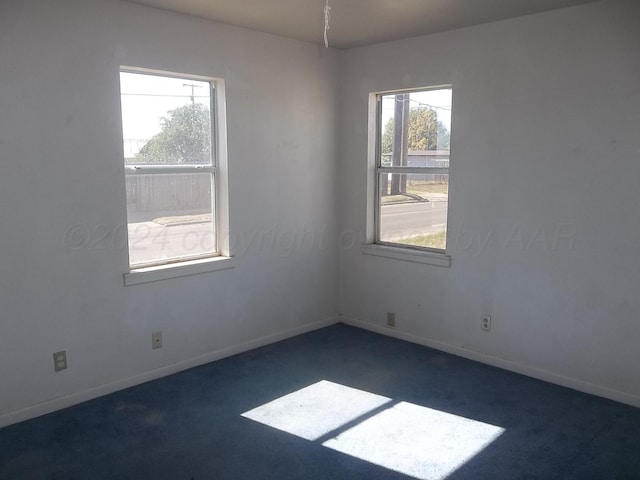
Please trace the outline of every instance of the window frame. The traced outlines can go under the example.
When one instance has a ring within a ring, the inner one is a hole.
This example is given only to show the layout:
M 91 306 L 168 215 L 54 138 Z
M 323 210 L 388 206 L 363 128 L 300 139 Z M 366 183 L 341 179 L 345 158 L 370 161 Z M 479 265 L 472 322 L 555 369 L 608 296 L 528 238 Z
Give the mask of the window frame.
M 125 274 L 125 285 L 131 285 L 181 276 L 233 268 L 228 239 L 228 181 L 225 84 L 222 78 L 172 72 L 129 66 L 120 66 L 118 73 L 128 73 L 173 78 L 187 81 L 192 80 L 209 83 L 209 99 L 211 139 L 210 163 L 201 165 L 124 165 L 124 178 L 140 175 L 209 174 L 211 185 L 211 223 L 213 231 L 213 247 L 211 252 L 193 254 L 180 257 L 136 263 L 132 264 L 128 234 L 127 238 L 127 256 L 128 270 Z M 125 137 L 121 127 L 121 138 Z M 127 211 L 127 227 L 129 222 Z
M 446 236 L 445 249 L 385 241 L 381 239 L 381 210 L 382 206 L 381 187 L 381 174 L 447 174 L 450 178 L 451 164 L 451 146 L 449 150 L 449 167 L 428 167 L 382 166 L 382 101 L 384 96 L 441 90 L 450 90 L 453 104 L 453 87 L 450 83 L 443 85 L 392 90 L 372 93 L 370 99 L 374 105 L 374 118 L 370 125 L 370 135 L 373 122 L 374 143 L 373 150 L 373 211 L 372 228 L 368 236 L 369 241 L 363 253 L 373 255 L 377 252 L 390 258 L 407 259 L 405 254 L 416 254 L 436 259 L 435 264 L 449 267 L 450 259 L 448 255 L 449 245 L 449 235 L 450 211 L 448 203 L 450 198 L 449 191 L 447 195 Z M 443 265 L 437 258 L 442 256 L 447 258 L 447 264 Z M 431 263 L 430 261 L 414 260 L 420 263 Z M 382 249 L 370 248 L 377 246 Z

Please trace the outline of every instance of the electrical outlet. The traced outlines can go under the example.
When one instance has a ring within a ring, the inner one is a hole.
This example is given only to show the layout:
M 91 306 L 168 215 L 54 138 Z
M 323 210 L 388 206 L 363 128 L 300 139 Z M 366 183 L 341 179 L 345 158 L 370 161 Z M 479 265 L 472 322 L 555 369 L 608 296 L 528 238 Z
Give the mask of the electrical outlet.
M 387 312 L 387 326 L 393 328 L 396 326 L 395 314 L 392 312 Z
M 66 351 L 61 351 L 53 354 L 54 364 L 54 368 L 55 372 L 58 372 L 62 370 L 67 369 L 68 365 L 67 362 L 67 358 Z
M 152 333 L 152 349 L 157 349 L 162 348 L 162 332 L 160 331 L 156 331 Z
M 486 314 L 482 316 L 481 321 L 481 329 L 487 332 L 491 330 L 491 316 Z

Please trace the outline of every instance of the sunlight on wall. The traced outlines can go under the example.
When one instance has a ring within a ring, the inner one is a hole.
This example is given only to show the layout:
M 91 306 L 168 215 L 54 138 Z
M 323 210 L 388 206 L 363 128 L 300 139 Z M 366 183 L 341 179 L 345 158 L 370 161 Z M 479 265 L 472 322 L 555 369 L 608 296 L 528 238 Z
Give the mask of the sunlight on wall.
M 241 416 L 312 441 L 319 441 L 326 447 L 421 480 L 442 480 L 459 468 L 498 438 L 505 430 L 500 427 L 406 402 L 402 402 L 324 380 L 244 413 Z

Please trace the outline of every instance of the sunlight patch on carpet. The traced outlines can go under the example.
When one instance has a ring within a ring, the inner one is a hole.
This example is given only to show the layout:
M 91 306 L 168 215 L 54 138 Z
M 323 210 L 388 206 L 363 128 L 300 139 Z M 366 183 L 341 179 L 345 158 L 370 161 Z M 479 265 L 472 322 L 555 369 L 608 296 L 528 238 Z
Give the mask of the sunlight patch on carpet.
M 322 445 L 331 449 L 391 470 L 422 480 L 444 480 L 503 434 L 505 429 L 500 427 L 412 403 L 395 401 L 389 398 L 324 380 L 243 413 L 243 417 L 311 441 L 322 441 Z
M 242 414 L 242 416 L 277 429 L 308 440 L 314 441 L 378 407 L 392 401 L 388 398 L 324 380 L 282 397 Z
M 429 408 L 405 402 L 400 402 L 323 443 L 327 447 L 366 461 L 419 479 L 430 480 L 440 480 L 446 478 L 499 437 L 504 432 L 503 428 Z

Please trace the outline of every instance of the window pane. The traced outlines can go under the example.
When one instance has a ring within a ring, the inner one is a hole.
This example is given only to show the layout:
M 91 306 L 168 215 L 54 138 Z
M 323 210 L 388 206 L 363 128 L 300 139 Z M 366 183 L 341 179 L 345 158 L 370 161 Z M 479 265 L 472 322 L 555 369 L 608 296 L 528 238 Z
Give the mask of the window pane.
M 380 197 L 379 213 L 379 240 L 383 242 L 445 250 L 446 246 L 446 236 L 448 201 L 448 174 L 390 174 L 384 173 L 379 175 L 379 193 Z M 430 161 L 426 155 L 421 161 L 425 162 Z
M 424 169 L 424 173 L 378 173 L 378 241 L 388 243 L 442 250 L 446 250 L 446 227 L 447 223 L 452 91 L 449 87 L 431 90 L 386 94 L 380 96 L 381 106 L 378 122 L 379 148 L 378 167 Z
M 212 176 L 209 172 L 196 174 L 172 174 L 130 175 L 126 177 L 129 248 L 131 264 L 160 263 L 188 257 L 205 255 L 214 253 L 216 249 L 212 213 Z
M 125 72 L 120 72 L 121 99 L 125 164 L 162 165 L 211 165 L 211 83 L 193 80 Z
M 451 89 L 440 89 L 416 92 L 382 95 L 381 116 L 379 121 L 380 151 L 379 166 L 411 166 L 411 156 L 413 152 L 437 151 L 441 155 L 448 155 L 450 147 L 451 115 L 452 93 Z

